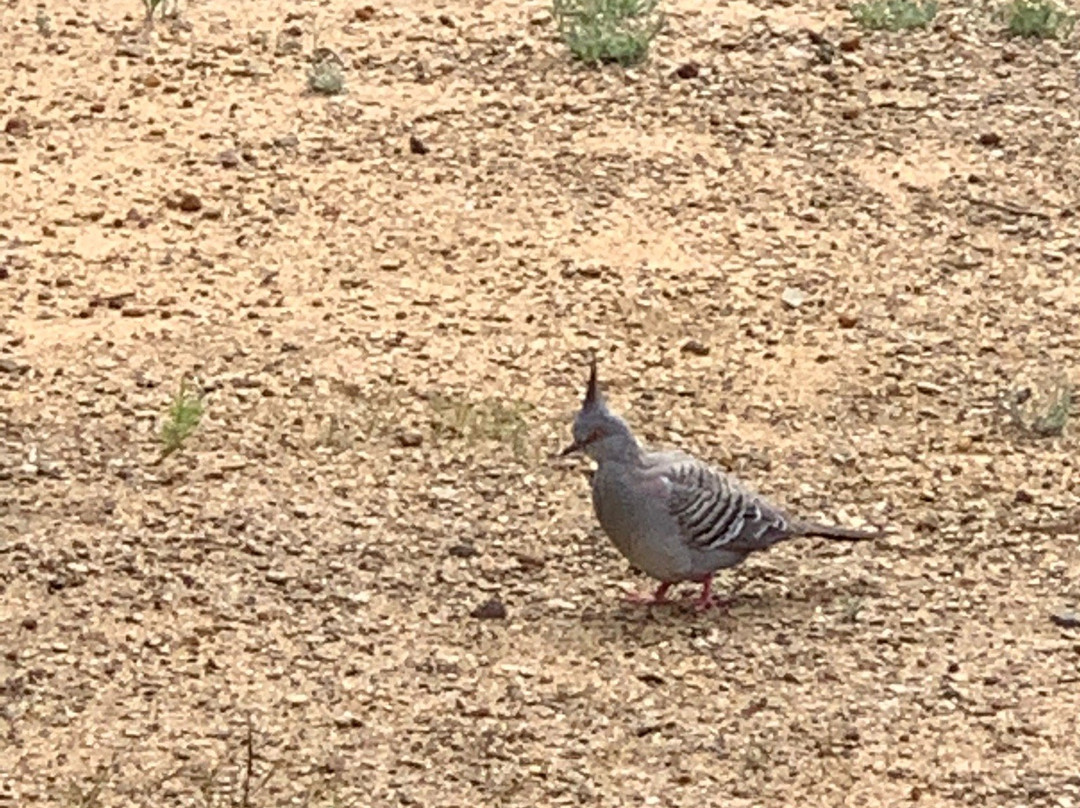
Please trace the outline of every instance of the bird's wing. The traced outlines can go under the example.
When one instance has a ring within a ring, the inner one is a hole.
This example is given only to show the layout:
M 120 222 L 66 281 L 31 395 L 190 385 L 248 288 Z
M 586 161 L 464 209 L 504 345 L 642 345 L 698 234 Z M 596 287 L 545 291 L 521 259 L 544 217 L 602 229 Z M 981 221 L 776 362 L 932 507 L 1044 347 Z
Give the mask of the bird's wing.
M 666 502 L 669 513 L 677 523 L 688 546 L 701 551 L 720 550 L 747 552 L 764 549 L 779 541 L 792 535 L 791 521 L 785 513 L 745 487 L 732 477 L 693 458 L 682 456 L 665 464 L 654 466 L 654 472 L 665 482 L 667 491 Z

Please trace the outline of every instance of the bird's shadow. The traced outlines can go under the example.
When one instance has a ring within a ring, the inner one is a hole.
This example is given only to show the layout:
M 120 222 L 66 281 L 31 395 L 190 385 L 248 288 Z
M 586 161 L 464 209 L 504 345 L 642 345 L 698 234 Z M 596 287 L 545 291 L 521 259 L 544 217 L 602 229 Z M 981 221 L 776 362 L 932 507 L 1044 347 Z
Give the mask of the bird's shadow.
M 778 628 L 806 622 L 820 609 L 834 613 L 838 622 L 850 620 L 855 606 L 882 596 L 878 586 L 862 581 L 853 581 L 849 587 L 841 588 L 812 581 L 796 590 L 788 590 L 754 578 L 717 596 L 726 603 L 704 610 L 694 608 L 699 589 L 688 587 L 673 593 L 669 602 L 661 604 L 641 604 L 630 601 L 622 594 L 615 594 L 608 600 L 586 608 L 578 614 L 581 627 L 609 638 L 613 635 L 637 633 L 643 628 L 656 628 L 668 632 L 681 629 L 693 632 L 719 627 L 738 630 L 745 626 L 758 629 L 765 625 Z

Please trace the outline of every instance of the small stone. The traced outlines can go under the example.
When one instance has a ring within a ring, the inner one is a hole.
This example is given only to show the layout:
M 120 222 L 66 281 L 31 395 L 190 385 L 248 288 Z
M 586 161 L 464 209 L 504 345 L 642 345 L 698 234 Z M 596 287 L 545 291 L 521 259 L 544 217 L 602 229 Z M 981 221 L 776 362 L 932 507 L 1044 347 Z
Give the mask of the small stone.
M 25 373 L 29 368 L 29 366 L 7 357 L 0 357 L 0 373 L 19 374 Z
M 858 50 L 861 46 L 861 41 L 860 37 L 856 35 L 853 35 L 839 41 L 839 47 L 842 52 L 850 53 Z
M 788 287 L 781 293 L 781 301 L 790 308 L 794 309 L 800 307 L 806 300 L 807 296 L 805 292 L 795 287 Z
M 416 430 L 402 430 L 397 433 L 396 438 L 400 446 L 407 448 L 412 448 L 421 446 L 423 442 L 423 434 Z
M 5 122 L 4 132 L 14 137 L 24 137 L 28 135 L 30 130 L 29 122 L 25 118 L 17 117 L 12 117 Z
M 1075 629 L 1080 629 L 1080 613 L 1072 611 L 1062 611 L 1051 616 L 1051 619 L 1054 624 L 1064 628 Z
M 149 74 L 142 79 L 143 85 L 149 88 L 154 88 L 158 87 L 163 83 L 160 77 L 154 74 Z
M 277 585 L 284 585 L 292 578 L 289 574 L 283 571 L 277 570 L 271 570 L 265 573 L 265 580 L 270 583 Z
M 1022 489 L 1018 489 L 1014 495 L 1014 502 L 1021 504 L 1030 504 L 1034 502 L 1034 499 L 1032 494 L 1026 490 Z
M 362 726 L 362 722 L 360 718 L 349 711 L 346 711 L 336 716 L 333 719 L 335 725 L 340 728 L 354 728 Z
M 409 148 L 411 153 L 415 155 L 425 155 L 429 153 L 430 149 L 419 137 L 414 134 L 411 134 L 409 140 Z
M 309 698 L 307 695 L 299 693 L 295 693 L 286 695 L 286 702 L 291 706 L 301 706 L 309 702 Z
M 195 194 L 188 191 L 179 191 L 165 198 L 166 206 L 172 209 L 190 213 L 199 211 L 202 207 L 202 200 Z
M 234 150 L 230 149 L 221 152 L 217 157 L 217 161 L 222 167 L 229 168 L 236 168 L 240 162 L 240 155 Z
M 29 631 L 34 631 L 38 626 L 38 622 L 36 618 L 32 617 L 27 617 L 23 619 L 21 624 L 23 629 Z
M 838 314 L 838 323 L 841 328 L 848 329 L 855 327 L 859 321 L 859 317 L 857 313 L 851 312 L 842 312 Z
M 674 71 L 674 75 L 680 79 L 687 80 L 698 77 L 700 73 L 700 65 L 692 60 L 681 65 Z
M 189 192 L 183 192 L 179 199 L 179 209 L 184 212 L 196 212 L 202 209 L 202 200 L 196 195 Z
M 355 21 L 360 22 L 367 22 L 374 18 L 375 14 L 375 10 L 373 6 L 369 5 L 364 5 L 355 9 L 353 16 Z
M 474 609 L 471 613 L 471 616 L 478 619 L 492 619 L 499 620 L 506 619 L 508 613 L 506 607 L 503 602 L 496 598 L 492 598 Z
M 691 339 L 682 345 L 680 350 L 684 353 L 700 356 L 707 356 L 710 352 L 711 349 L 706 345 L 695 339 Z
M 944 388 L 934 383 L 926 381 L 917 381 L 915 385 L 917 391 L 924 394 L 931 395 L 940 395 L 945 392 Z
M 470 558 L 480 554 L 475 546 L 468 543 L 460 543 L 450 547 L 448 551 L 449 555 L 458 558 Z
M 995 148 L 1002 144 L 1003 140 L 1000 134 L 992 131 L 988 131 L 980 134 L 978 137 L 978 144 L 985 146 Z

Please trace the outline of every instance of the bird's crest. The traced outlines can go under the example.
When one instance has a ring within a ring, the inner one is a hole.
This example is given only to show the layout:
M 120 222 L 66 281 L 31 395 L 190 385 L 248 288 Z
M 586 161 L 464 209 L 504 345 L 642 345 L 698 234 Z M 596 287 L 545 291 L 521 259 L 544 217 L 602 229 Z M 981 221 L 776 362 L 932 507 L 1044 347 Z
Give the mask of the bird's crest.
M 583 410 L 590 410 L 597 406 L 601 401 L 601 396 L 598 388 L 597 371 L 597 363 L 595 353 L 591 356 L 590 367 L 590 372 L 583 404 Z

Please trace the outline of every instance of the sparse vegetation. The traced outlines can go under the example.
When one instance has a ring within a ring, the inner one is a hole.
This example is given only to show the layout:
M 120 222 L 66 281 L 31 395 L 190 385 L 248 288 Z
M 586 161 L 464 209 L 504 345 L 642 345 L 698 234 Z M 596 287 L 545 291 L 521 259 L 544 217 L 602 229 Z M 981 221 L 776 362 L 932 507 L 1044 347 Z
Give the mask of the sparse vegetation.
M 146 12 L 146 21 L 148 25 L 152 23 L 155 12 L 160 8 L 161 12 L 160 17 L 164 18 L 168 12 L 168 0 L 143 0 L 143 4 Z M 176 14 L 178 10 L 174 2 L 173 13 Z
M 873 30 L 885 30 L 894 32 L 925 27 L 936 17 L 938 6 L 936 0 L 926 0 L 921 3 L 916 0 L 871 0 L 854 4 L 851 8 L 851 16 L 862 27 Z
M 340 416 L 331 412 L 322 422 L 315 440 L 315 447 L 326 449 L 335 454 L 347 451 L 353 448 L 355 441 L 351 431 Z
M 316 47 L 313 52 L 311 59 L 312 65 L 307 74 L 307 81 L 309 90 L 315 93 L 323 95 L 336 95 L 344 92 L 344 64 L 340 57 L 333 51 L 327 48 Z
M 40 35 L 46 38 L 52 37 L 54 33 L 51 18 L 43 10 L 39 9 L 35 17 L 35 24 Z
M 161 450 L 159 462 L 179 450 L 198 426 L 204 411 L 204 405 L 201 397 L 188 392 L 185 381 L 181 381 L 180 387 L 169 408 L 166 419 L 162 426 L 160 434 Z
M 856 623 L 865 605 L 864 599 L 857 596 L 852 596 L 845 599 L 842 606 L 842 621 L 846 623 Z
M 1051 0 L 1013 0 L 1004 9 L 1005 24 L 1009 33 L 1015 36 L 1044 39 L 1058 38 L 1063 39 L 1070 35 L 1076 20 L 1076 14 L 1069 13 Z
M 617 63 L 627 67 L 645 59 L 652 41 L 664 25 L 663 15 L 659 10 L 659 0 L 553 0 L 553 13 L 562 39 L 576 58 L 587 63 Z
M 1040 390 L 1033 391 L 1029 386 L 1012 391 L 1008 396 L 1006 404 L 1013 426 L 1023 434 L 1033 437 L 1055 437 L 1063 433 L 1075 403 L 1074 387 L 1066 380 L 1060 380 Z
M 491 441 L 509 445 L 517 458 L 525 456 L 528 445 L 528 425 L 524 415 L 533 408 L 528 403 L 489 399 L 471 401 L 466 399 L 435 396 L 428 400 L 434 412 L 432 428 L 436 438 L 453 438 L 463 440 L 470 444 Z

